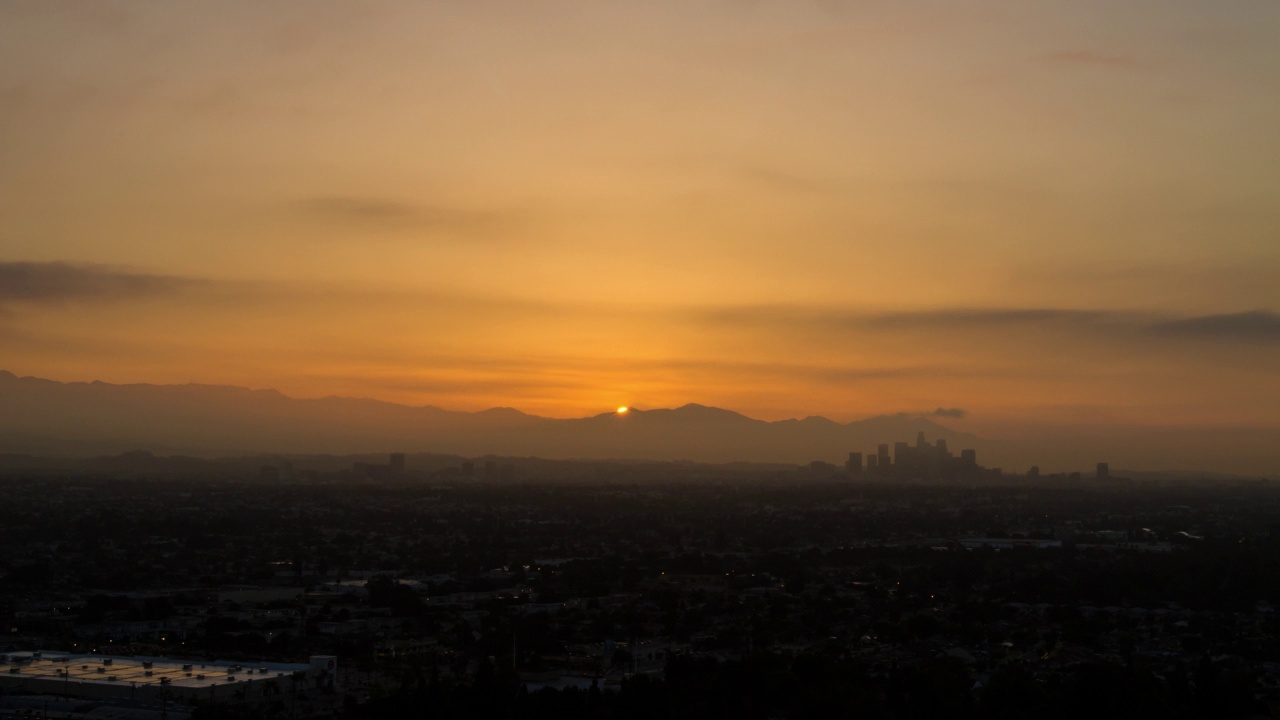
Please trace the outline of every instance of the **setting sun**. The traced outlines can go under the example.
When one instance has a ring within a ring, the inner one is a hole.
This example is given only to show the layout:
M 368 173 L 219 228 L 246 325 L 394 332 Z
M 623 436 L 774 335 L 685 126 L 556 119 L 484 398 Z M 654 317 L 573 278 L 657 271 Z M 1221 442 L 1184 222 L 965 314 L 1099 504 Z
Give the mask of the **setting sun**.
M 699 403 L 769 422 L 820 415 L 842 424 L 882 415 L 930 415 L 976 437 L 1031 443 L 1024 463 L 1071 469 L 1034 448 L 1069 445 L 1087 461 L 1168 467 L 1170 447 L 1220 471 L 1276 473 L 1280 424 L 1280 184 L 1275 182 L 1277 94 L 1280 2 L 1226 3 L 811 2 L 495 3 L 237 3 L 232 13 L 207 3 L 0 3 L 0 372 L 66 382 L 223 385 L 274 390 L 292 399 L 346 397 L 472 413 L 500 407 L 560 421 L 603 414 L 600 401 L 621 394 L 644 402 L 643 414 Z M 37 450 L 30 423 L 1 389 L 0 454 Z M 496 445 L 485 452 L 554 452 L 556 444 Z M 146 437 L 124 426 L 112 431 L 127 451 Z M 1187 441 L 1138 440 L 1190 428 Z

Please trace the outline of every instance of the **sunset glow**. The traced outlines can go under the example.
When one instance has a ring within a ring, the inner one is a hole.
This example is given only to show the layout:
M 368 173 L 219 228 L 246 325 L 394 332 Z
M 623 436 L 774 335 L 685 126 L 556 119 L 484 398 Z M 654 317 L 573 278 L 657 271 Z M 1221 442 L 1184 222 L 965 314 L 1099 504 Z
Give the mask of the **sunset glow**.
M 474 411 L 499 406 L 561 418 L 598 413 L 600 396 L 620 387 L 652 409 L 700 402 L 771 420 L 821 415 L 837 420 L 957 408 L 939 421 L 988 437 L 1046 436 L 1083 425 L 1280 429 L 1280 143 L 1280 4 L 1147 1 L 1107 4 L 982 2 L 426 3 L 391 0 L 378 3 L 5 3 L 0 14 L 0 369 L 66 381 L 235 384 L 309 398 L 338 395 Z

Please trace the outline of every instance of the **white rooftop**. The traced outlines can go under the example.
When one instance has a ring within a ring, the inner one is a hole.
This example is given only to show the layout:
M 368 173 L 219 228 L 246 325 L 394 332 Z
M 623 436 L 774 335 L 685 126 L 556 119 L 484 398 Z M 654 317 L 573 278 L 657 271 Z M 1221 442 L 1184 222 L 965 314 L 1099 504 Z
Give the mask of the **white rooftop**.
M 149 685 L 193 689 L 232 685 L 241 682 L 274 678 L 287 679 L 294 673 L 308 671 L 308 664 L 211 662 L 186 661 L 155 657 L 124 657 L 49 651 L 11 652 L 0 655 L 0 674 L 12 682 L 16 676 L 61 681 L 68 683 L 95 683 L 129 686 L 135 683 L 138 687 Z

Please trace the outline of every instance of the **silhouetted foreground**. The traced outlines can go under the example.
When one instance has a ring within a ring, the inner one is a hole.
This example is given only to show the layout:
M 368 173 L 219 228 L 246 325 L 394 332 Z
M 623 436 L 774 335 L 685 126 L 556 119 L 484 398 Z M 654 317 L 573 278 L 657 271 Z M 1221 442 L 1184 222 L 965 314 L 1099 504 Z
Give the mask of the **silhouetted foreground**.
M 667 663 L 664 680 L 642 677 L 624 680 L 618 690 L 578 689 L 526 691 L 511 672 L 484 666 L 470 685 L 447 685 L 416 673 L 405 676 L 399 688 L 364 705 L 348 707 L 348 718 L 398 718 L 413 714 L 442 718 L 616 718 L 620 719 L 729 717 L 764 720 L 768 718 L 1081 718 L 1176 718 L 1271 717 L 1266 704 L 1252 698 L 1250 678 L 1244 673 L 1223 673 L 1207 661 L 1168 678 L 1126 664 L 1084 663 L 1050 680 L 1040 680 L 1021 667 L 1005 667 L 986 674 L 977 684 L 961 661 L 942 658 L 878 673 L 873 664 L 818 654 L 803 654 L 792 659 L 768 655 L 721 661 L 706 657 L 676 657 Z
M 339 658 L 332 688 L 288 681 L 220 687 L 214 703 L 189 698 L 184 710 L 200 717 L 681 718 L 884 718 L 1275 717 L 1280 701 L 1280 488 L 1268 483 L 1080 482 L 1073 485 L 899 485 L 883 482 L 795 483 L 795 476 L 742 478 L 727 469 L 723 477 L 648 483 L 467 482 L 261 483 L 255 480 L 60 476 L 5 479 L 0 519 L 8 544 L 0 563 L 0 651 L 20 659 L 22 649 L 170 658 L 183 662 L 297 663 L 320 655 Z M 0 672 L 3 693 L 34 693 L 29 674 Z

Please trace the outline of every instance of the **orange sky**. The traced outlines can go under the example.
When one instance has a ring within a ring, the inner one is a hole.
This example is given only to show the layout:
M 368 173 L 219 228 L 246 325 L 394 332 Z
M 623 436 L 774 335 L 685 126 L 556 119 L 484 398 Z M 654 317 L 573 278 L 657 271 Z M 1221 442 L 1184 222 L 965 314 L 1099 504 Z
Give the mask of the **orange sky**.
M 1273 2 L 797 2 L 511 3 L 323 2 L 118 3 L 29 1 L 0 4 L 0 368 L 62 380 L 226 383 L 279 389 L 294 396 L 355 395 L 468 410 L 503 405 L 556 417 L 699 401 L 770 419 L 820 414 L 844 421 L 879 413 L 964 409 L 952 425 L 992 436 L 1013 435 L 1034 424 L 1280 426 L 1280 5 Z

